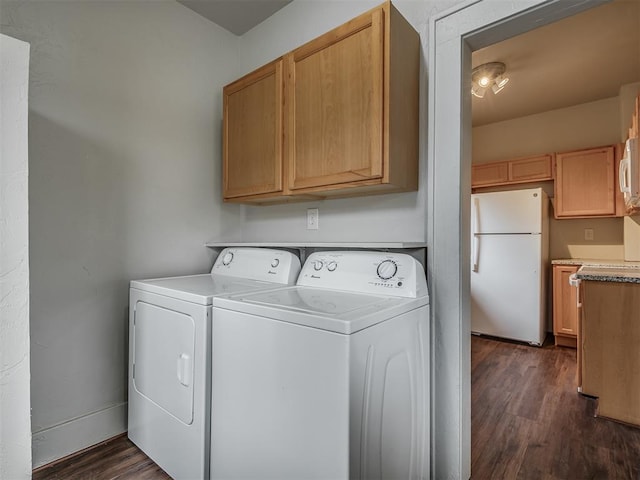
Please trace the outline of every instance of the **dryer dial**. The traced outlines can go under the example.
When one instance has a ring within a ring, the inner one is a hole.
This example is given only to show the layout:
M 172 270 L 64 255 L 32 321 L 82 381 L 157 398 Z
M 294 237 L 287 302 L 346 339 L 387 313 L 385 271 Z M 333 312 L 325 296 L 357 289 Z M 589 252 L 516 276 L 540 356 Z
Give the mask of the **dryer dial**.
M 222 264 L 226 266 L 230 264 L 232 261 L 234 257 L 234 256 L 232 252 L 228 252 L 223 256 L 222 260 Z
M 396 263 L 392 260 L 384 260 L 378 265 L 377 269 L 377 273 L 378 277 L 384 280 L 388 280 L 392 278 L 396 275 L 398 268 Z

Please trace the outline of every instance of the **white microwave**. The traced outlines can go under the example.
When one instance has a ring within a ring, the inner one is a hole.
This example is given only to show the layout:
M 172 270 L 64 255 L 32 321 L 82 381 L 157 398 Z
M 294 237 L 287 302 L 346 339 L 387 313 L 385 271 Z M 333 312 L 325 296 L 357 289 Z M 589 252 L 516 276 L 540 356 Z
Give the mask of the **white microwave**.
M 638 149 L 638 137 L 626 139 L 623 158 L 621 159 L 619 169 L 619 187 L 624 196 L 626 207 L 640 207 L 640 161 Z

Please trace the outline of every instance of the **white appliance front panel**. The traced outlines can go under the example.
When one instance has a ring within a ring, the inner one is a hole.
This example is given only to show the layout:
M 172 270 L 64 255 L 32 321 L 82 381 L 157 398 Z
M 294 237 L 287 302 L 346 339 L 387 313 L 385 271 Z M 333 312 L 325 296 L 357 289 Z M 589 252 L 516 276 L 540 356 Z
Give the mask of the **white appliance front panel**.
M 483 235 L 478 237 L 478 254 L 477 271 L 471 271 L 471 328 L 472 332 L 540 344 L 544 341 L 545 333 L 544 295 L 541 290 L 543 270 L 541 258 L 542 252 L 541 235 L 520 234 L 518 235 Z
M 134 321 L 133 384 L 138 392 L 187 425 L 193 423 L 193 389 L 195 342 L 195 322 L 189 315 L 144 302 L 138 302 L 134 307 Z
M 345 480 L 355 478 L 377 479 L 390 478 L 428 478 L 429 467 L 429 308 L 424 306 L 352 335 L 346 336 L 239 312 L 214 310 L 212 378 L 211 478 L 228 480 L 252 478 L 285 480 L 312 479 Z
M 242 479 L 347 479 L 349 464 L 349 403 L 348 337 L 318 330 L 230 311 L 214 310 L 212 371 L 211 478 L 223 480 Z
M 204 306 L 131 288 L 130 293 L 128 403 L 128 437 L 148 456 L 172 477 L 177 479 L 208 478 L 209 466 L 210 419 L 209 414 L 211 372 L 210 368 L 211 320 L 211 307 Z M 190 370 L 188 358 L 180 355 L 190 352 L 186 346 L 193 341 L 193 361 Z M 174 329 L 179 326 L 181 331 L 175 334 Z
M 542 202 L 548 201 L 545 193 L 541 188 L 524 190 L 473 194 L 471 198 L 471 234 L 520 233 L 541 233 L 543 228 L 543 211 Z

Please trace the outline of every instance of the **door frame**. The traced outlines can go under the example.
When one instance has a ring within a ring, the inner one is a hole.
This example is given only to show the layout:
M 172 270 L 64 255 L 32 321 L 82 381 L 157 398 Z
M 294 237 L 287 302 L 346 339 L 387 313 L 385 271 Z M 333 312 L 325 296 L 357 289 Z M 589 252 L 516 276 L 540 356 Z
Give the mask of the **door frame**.
M 500 41 L 573 15 L 607 2 L 607 0 L 520 0 L 516 2 L 500 0 L 472 0 L 432 17 L 429 26 L 428 52 L 429 80 L 428 94 L 427 199 L 428 280 L 431 287 L 432 336 L 431 473 L 432 478 L 468 479 L 471 475 L 471 381 L 470 328 L 470 280 L 469 257 L 471 170 L 471 101 L 470 88 L 466 88 L 471 76 L 471 52 Z

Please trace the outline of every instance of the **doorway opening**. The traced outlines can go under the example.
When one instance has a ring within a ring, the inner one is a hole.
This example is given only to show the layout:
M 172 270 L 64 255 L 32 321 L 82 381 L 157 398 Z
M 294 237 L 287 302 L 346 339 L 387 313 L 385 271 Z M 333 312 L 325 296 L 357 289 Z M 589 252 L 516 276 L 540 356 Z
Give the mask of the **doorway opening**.
M 577 0 L 545 1 L 532 0 L 525 2 L 473 2 L 443 13 L 434 18 L 430 26 L 429 56 L 430 60 L 429 97 L 428 173 L 429 201 L 428 209 L 429 273 L 432 289 L 434 352 L 433 365 L 434 401 L 432 441 L 433 476 L 437 478 L 469 478 L 471 474 L 471 356 L 470 321 L 470 207 L 472 142 L 471 119 L 471 95 L 465 84 L 471 77 L 471 53 L 514 36 L 571 16 L 604 3 L 598 0 L 584 1 Z

